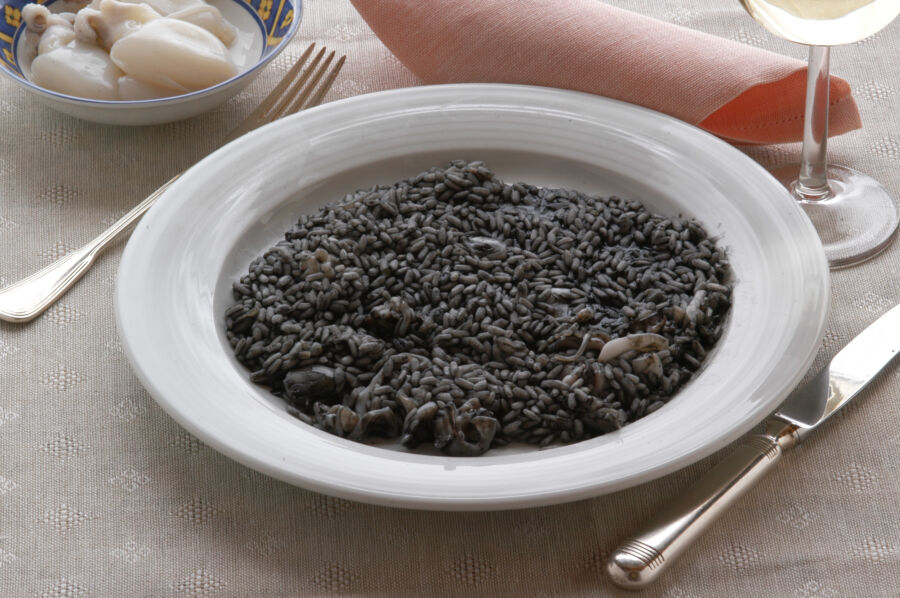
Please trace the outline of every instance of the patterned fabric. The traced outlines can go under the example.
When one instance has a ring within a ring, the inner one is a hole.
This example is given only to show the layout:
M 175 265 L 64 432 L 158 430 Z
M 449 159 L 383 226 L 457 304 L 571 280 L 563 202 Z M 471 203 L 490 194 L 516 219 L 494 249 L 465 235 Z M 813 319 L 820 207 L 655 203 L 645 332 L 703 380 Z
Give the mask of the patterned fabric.
M 554 507 L 495 513 L 429 513 L 374 507 L 307 492 L 256 473 L 211 450 L 177 426 L 148 396 L 130 371 L 116 335 L 112 299 L 120 249 L 113 249 L 47 314 L 27 326 L 0 323 L 0 596 L 11 598 L 329 596 L 410 596 L 575 597 L 624 596 L 603 577 L 602 564 L 610 550 L 667 500 L 721 458 L 721 454 L 652 483 L 604 497 Z M 894 366 L 861 398 L 797 450 L 701 540 L 687 558 L 646 595 L 660 598 L 779 597 L 896 597 L 900 567 L 900 367 Z M 133 129 L 103 127 L 65 117 L 34 103 L 24 92 L 8 84 L 0 85 L 0 285 L 9 284 L 86 242 L 168 178 L 209 152 L 229 128 L 247 114 L 311 40 L 345 52 L 350 58 L 328 99 L 418 83 L 375 37 L 346 0 L 309 0 L 298 40 L 240 96 L 206 116 L 171 125 Z M 900 22 L 870 39 L 834 50 L 832 68 L 854 86 L 865 128 L 832 140 L 831 155 L 836 160 L 879 177 L 896 198 L 900 195 Z M 900 300 L 900 242 L 865 265 L 834 273 L 833 310 L 817 368 L 862 328 Z M 732 1 L 616 0 L 611 4 L 803 59 L 804 48 L 772 38 Z M 765 167 L 796 160 L 799 145 L 747 149 Z

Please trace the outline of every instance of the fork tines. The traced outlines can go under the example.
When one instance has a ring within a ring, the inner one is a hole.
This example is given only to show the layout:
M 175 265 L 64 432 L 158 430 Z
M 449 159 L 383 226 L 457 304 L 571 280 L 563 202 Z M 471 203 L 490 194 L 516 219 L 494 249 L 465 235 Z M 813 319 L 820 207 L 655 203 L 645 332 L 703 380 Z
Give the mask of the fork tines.
M 316 43 L 311 43 L 283 78 L 251 114 L 227 136 L 226 143 L 258 127 L 303 109 L 318 105 L 330 88 L 345 62 L 346 56 L 341 56 L 335 61 L 336 51 L 328 52 L 324 46 L 310 59 L 315 49 Z

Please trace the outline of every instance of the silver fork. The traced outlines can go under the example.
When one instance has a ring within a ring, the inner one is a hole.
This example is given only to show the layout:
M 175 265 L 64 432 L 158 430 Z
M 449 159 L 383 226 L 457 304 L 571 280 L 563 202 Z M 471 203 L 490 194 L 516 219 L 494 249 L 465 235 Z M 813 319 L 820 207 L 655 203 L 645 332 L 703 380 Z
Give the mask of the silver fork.
M 111 226 L 83 247 L 66 255 L 48 266 L 21 280 L 0 290 L 0 319 L 19 324 L 31 321 L 45 311 L 85 274 L 99 254 L 146 212 L 156 201 L 182 174 L 172 178 Z M 221 146 L 258 127 L 305 108 L 319 105 L 345 63 L 346 56 L 336 58 L 334 50 L 326 55 L 327 49 L 323 47 L 310 59 L 316 45 L 311 43 L 287 74 L 253 112 L 227 135 Z

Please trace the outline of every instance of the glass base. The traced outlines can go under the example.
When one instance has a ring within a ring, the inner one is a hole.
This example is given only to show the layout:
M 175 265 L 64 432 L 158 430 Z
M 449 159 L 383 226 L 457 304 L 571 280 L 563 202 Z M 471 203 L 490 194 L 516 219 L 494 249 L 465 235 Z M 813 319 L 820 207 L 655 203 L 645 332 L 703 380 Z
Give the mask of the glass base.
M 885 188 L 872 177 L 843 166 L 829 166 L 827 173 L 831 193 L 821 199 L 810 199 L 797 192 L 796 181 L 799 165 L 778 168 L 773 174 L 792 191 L 816 229 L 823 244 L 830 267 L 836 269 L 857 264 L 873 257 L 885 249 L 891 242 L 900 222 L 898 207 Z

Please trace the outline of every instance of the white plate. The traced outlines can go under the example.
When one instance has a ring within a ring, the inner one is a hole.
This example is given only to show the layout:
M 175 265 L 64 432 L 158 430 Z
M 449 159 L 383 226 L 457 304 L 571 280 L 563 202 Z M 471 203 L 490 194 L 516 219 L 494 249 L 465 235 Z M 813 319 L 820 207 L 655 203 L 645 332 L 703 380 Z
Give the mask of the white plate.
M 656 478 L 692 463 L 738 438 L 778 405 L 810 366 L 822 336 L 829 299 L 829 278 L 825 258 L 813 228 L 783 188 L 758 165 L 731 146 L 695 128 L 649 110 L 587 94 L 511 85 L 453 85 L 394 90 L 334 102 L 269 125 L 217 151 L 186 173 L 142 220 L 126 248 L 119 272 L 116 306 L 120 337 L 135 371 L 152 396 L 182 425 L 212 447 L 253 468 L 296 485 L 342 497 L 386 505 L 457 510 L 501 509 L 557 503 L 603 494 Z M 702 372 L 665 407 L 615 433 L 552 450 L 494 451 L 473 459 L 416 454 L 359 444 L 313 429 L 287 414 L 283 402 L 248 381 L 247 372 L 236 362 L 224 337 L 223 311 L 230 301 L 230 284 L 245 271 L 250 260 L 276 242 L 301 214 L 358 188 L 392 182 L 454 158 L 483 159 L 504 179 L 636 197 L 658 212 L 696 216 L 727 247 L 737 280 L 729 326 Z

